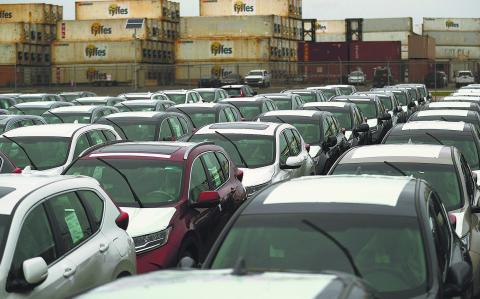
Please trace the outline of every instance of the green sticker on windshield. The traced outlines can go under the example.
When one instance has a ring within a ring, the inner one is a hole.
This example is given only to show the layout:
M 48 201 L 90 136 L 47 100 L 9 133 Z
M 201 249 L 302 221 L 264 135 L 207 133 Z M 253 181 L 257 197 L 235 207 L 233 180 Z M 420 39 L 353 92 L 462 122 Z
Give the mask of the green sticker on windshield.
M 83 239 L 84 235 L 80 224 L 77 216 L 74 209 L 64 209 L 65 215 L 65 221 L 67 225 L 70 235 L 74 244 L 78 241 L 82 239 Z
M 103 174 L 103 169 L 105 168 L 101 167 L 95 167 L 94 171 L 93 172 L 93 178 L 98 179 L 96 180 L 100 180 L 102 178 Z

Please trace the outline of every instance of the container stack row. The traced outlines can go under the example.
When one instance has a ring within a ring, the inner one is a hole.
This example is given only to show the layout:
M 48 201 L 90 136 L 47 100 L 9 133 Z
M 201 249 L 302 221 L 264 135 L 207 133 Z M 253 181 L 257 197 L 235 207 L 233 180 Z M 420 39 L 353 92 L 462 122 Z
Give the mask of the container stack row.
M 213 77 L 220 79 L 231 74 L 245 75 L 249 70 L 257 68 L 270 69 L 273 76 L 283 76 L 295 71 L 290 62 L 297 62 L 298 43 L 302 38 L 302 0 L 222 0 L 210 1 L 200 0 L 200 17 L 182 17 L 180 23 L 180 37 L 176 43 L 176 80 L 195 80 Z M 269 62 L 286 62 L 272 64 Z M 204 67 L 196 67 L 196 65 L 204 65 Z
M 55 29 L 56 23 L 63 18 L 63 7 L 54 5 L 44 4 L 0 4 L 0 86 L 13 86 L 17 83 L 30 85 L 45 84 L 49 82 L 49 74 L 47 70 L 51 63 L 51 43 L 56 37 Z
M 52 64 L 53 82 L 63 84 L 72 82 L 76 83 L 106 83 L 110 82 L 121 83 L 137 80 L 139 85 L 157 85 L 160 80 L 173 76 L 172 69 L 167 70 L 171 73 L 167 74 L 152 65 L 167 65 L 172 66 L 175 62 L 175 41 L 178 37 L 180 14 L 180 8 L 179 3 L 165 0 L 140 0 L 108 1 L 98 0 L 96 1 L 77 1 L 75 5 L 76 9 L 76 20 L 57 22 L 56 33 L 57 40 L 52 45 Z M 126 24 L 137 23 L 144 23 L 140 28 L 132 28 Z M 155 68 L 159 71 L 149 71 Z

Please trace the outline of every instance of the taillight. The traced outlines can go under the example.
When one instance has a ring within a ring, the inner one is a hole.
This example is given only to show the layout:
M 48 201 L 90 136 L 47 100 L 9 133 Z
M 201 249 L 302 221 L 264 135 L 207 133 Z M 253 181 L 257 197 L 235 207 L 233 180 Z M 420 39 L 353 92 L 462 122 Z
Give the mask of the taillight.
M 235 175 L 235 176 L 239 181 L 243 181 L 244 172 L 242 170 L 238 169 L 237 168 Z
M 22 168 L 16 167 L 13 171 L 12 173 L 17 174 L 21 174 L 22 172 Z
M 129 221 L 129 217 L 128 213 L 125 212 L 119 209 L 120 213 L 120 214 L 116 219 L 115 221 L 118 227 L 126 231 L 128 227 Z

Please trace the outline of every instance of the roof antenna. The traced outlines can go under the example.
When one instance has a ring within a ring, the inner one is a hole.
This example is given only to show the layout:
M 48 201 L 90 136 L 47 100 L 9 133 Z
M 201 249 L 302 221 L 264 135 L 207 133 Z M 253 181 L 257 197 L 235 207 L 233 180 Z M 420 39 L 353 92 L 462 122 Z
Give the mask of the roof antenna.
M 246 263 L 244 258 L 243 257 L 239 257 L 231 274 L 237 276 L 244 276 L 248 274 L 248 272 L 246 269 Z

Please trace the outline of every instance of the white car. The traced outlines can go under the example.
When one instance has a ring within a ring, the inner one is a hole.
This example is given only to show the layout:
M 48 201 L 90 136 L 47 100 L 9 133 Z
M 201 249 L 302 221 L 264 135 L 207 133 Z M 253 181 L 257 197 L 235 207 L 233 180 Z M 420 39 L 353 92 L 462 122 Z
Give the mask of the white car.
M 126 231 L 128 224 L 128 214 L 119 210 L 100 186 L 96 180 L 86 177 L 23 175 L 0 175 L 0 235 L 1 249 L 0 280 L 3 286 L 0 291 L 0 298 L 67 298 L 86 290 L 112 281 L 120 277 L 134 275 L 136 271 L 135 251 L 133 241 Z
M 358 70 L 356 71 L 352 71 L 348 76 L 348 82 L 349 84 L 358 85 L 364 85 L 366 82 L 366 76 L 362 71 L 358 71 Z
M 163 91 L 158 92 L 166 95 L 169 100 L 173 101 L 176 105 L 181 104 L 196 103 L 200 102 L 200 103 L 204 102 L 204 101 L 202 97 L 197 91 L 191 90 L 167 90 Z
M 0 136 L 0 151 L 4 152 L 18 167 L 23 168 L 30 166 L 32 170 L 41 171 L 50 174 L 60 174 L 65 168 L 69 164 L 83 152 L 92 147 L 114 141 L 121 140 L 120 136 L 116 132 L 111 126 L 96 124 L 53 124 L 49 125 L 33 126 L 19 128 L 6 132 Z
M 202 128 L 195 133 L 190 140 L 191 142 L 210 141 L 224 148 L 239 168 L 243 171 L 244 175 L 242 182 L 247 191 L 247 195 L 251 196 L 269 184 L 293 178 L 315 174 L 314 163 L 308 152 L 305 142 L 296 128 L 288 124 L 249 122 L 234 122 L 232 123 L 222 123 L 209 125 Z
M 475 82 L 475 77 L 474 77 L 472 72 L 467 70 L 462 70 L 464 71 L 458 71 L 458 72 L 455 78 L 456 87 L 458 88 L 465 85 L 474 84 Z
M 244 78 L 245 84 L 247 84 L 250 86 L 256 86 L 263 87 L 265 88 L 270 86 L 271 84 L 271 74 L 266 70 L 251 70 Z
M 480 95 L 478 96 L 470 96 L 462 95 L 459 95 L 455 96 L 447 96 L 440 99 L 442 101 L 449 101 L 470 102 L 479 102 L 480 104 Z

